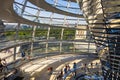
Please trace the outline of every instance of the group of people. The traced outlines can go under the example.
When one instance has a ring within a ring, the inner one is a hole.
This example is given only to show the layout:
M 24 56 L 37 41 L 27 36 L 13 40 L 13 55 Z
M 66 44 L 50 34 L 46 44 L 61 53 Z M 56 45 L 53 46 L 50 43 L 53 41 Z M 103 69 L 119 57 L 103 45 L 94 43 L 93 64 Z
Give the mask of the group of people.
M 61 69 L 60 73 L 57 77 L 57 80 L 63 80 L 63 73 L 66 75 L 67 73 L 72 72 L 76 77 L 76 73 L 77 65 L 74 61 L 73 66 L 73 71 L 70 67 L 69 64 L 65 66 L 63 70 Z M 64 71 L 65 72 L 63 72 L 63 71 Z
M 7 63 L 5 59 L 1 59 L 0 57 L 0 72 L 1 72 L 6 69 L 9 69 L 7 67 Z
M 53 67 L 49 67 L 48 70 L 49 75 L 51 75 L 53 71 Z
M 57 80 L 64 80 L 62 79 L 63 75 L 63 70 L 61 69 L 60 73 L 57 77 Z
M 67 72 L 70 71 L 70 66 L 68 65 L 66 65 L 64 69 L 64 74 L 65 74 L 69 73 Z
M 65 74 L 71 71 L 70 66 L 68 65 L 66 65 L 64 69 L 64 72 Z M 74 62 L 73 65 L 73 72 L 76 72 L 77 66 L 76 62 Z
M 90 68 L 94 68 L 94 66 L 98 67 L 98 63 L 96 62 L 97 63 L 92 63 L 91 61 L 90 66 L 89 68 L 88 65 L 85 63 L 83 67 L 83 68 L 85 71 L 86 72 L 90 72 L 89 69 Z

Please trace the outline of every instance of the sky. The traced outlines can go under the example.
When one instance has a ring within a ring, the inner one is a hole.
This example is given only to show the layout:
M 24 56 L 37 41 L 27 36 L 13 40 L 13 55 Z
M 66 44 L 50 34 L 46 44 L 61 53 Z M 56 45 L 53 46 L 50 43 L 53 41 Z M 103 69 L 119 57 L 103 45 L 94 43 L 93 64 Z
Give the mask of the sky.
M 63 23 L 68 24 L 70 23 L 74 24 L 78 23 L 79 24 L 86 24 L 86 21 L 83 21 L 79 20 L 79 18 L 67 16 L 55 13 L 49 12 L 44 10 L 40 10 L 40 12 L 39 16 L 46 17 L 51 17 L 49 19 L 39 18 L 40 23 L 44 23 L 48 24 L 53 23 L 58 23 L 65 24 Z M 27 6 L 34 7 L 32 8 L 37 8 L 38 9 L 33 9 L 28 7 L 25 8 L 25 11 L 22 16 L 27 19 L 30 20 L 34 21 L 36 17 L 33 16 L 36 16 L 36 15 L 38 11 L 39 10 L 36 10 L 41 8 L 38 8 L 38 7 L 34 5 L 29 2 L 27 2 Z M 55 1 L 57 1 L 56 5 L 63 6 L 65 6 L 69 5 L 69 7 L 79 8 L 79 5 L 77 3 L 69 2 L 69 3 L 65 1 L 61 0 L 44 0 L 49 4 L 53 4 L 53 7 L 55 5 Z M 56 7 L 59 9 L 73 13 L 77 14 L 81 13 L 79 9 L 71 9 Z M 21 9 L 24 7 L 22 5 L 16 4 L 14 5 L 14 9 L 15 9 L 17 13 L 19 13 L 20 16 L 21 14 Z M 25 1 L 23 0 L 15 0 L 15 2 L 17 2 L 21 4 L 24 4 Z M 56 20 L 51 18 L 62 18 L 65 20 Z M 75 20 L 66 20 L 68 19 L 77 19 Z M 25 16 L 27 15 L 32 15 L 32 16 Z M 24 15 L 25 13 L 26 15 Z
M 57 7 L 59 9 L 73 13 L 78 14 L 81 12 L 79 8 L 79 6 L 77 3 L 72 2 L 68 2 L 61 0 L 57 0 L 57 3 L 56 1 L 56 5 L 63 6 L 67 6 L 65 7 L 69 6 L 68 7 L 78 8 L 79 9 L 72 9 L 68 8 L 67 10 L 67 8 L 63 8 Z M 56 0 L 44 0 L 49 3 L 47 4 L 55 4 L 55 2 Z

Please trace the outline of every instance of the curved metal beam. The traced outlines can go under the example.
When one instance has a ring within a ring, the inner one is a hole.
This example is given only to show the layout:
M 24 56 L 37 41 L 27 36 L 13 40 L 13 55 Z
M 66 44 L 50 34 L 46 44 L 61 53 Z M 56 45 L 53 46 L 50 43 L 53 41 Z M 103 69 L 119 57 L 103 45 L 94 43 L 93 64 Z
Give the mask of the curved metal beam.
M 66 27 L 61 27 L 60 25 L 59 27 L 58 26 L 49 25 L 49 24 L 42 24 L 42 23 L 37 23 L 37 22 L 35 22 L 22 18 L 21 16 L 18 16 L 18 14 L 16 14 L 16 12 L 13 10 L 13 3 L 14 3 L 14 0 L 11 0 L 9 1 L 9 0 L 4 0 L 4 1 L 3 0 L 0 0 L 2 3 L 0 3 L 0 19 L 7 20 L 8 22 L 14 22 L 15 23 L 16 22 L 17 23 L 29 24 L 29 25 L 43 25 L 43 26 L 49 26 L 50 27 L 66 28 Z M 72 28 L 72 29 L 78 29 L 78 28 Z M 68 28 L 68 27 L 67 28 Z
M 83 15 L 76 14 L 68 12 L 58 9 L 54 7 L 50 4 L 49 4 L 44 0 L 27 0 L 29 1 L 33 4 L 48 11 L 56 13 L 65 15 L 75 17 L 84 18 Z
M 80 2 L 83 0 L 65 0 L 63 1 L 68 1 L 75 2 L 75 3 L 79 1 Z
M 2 1 L 4 0 L 0 0 L 2 3 L 0 3 L 0 19 L 7 20 L 8 22 L 19 23 L 33 25 L 40 25 L 48 27 L 52 27 L 65 28 L 69 28 L 67 27 L 57 26 L 46 24 L 44 24 L 36 22 L 31 21 L 21 17 L 22 16 L 20 16 L 14 11 L 13 6 L 14 0 L 9 0 L 11 1 L 7 0 Z M 77 28 L 71 28 L 74 29 L 79 29 Z

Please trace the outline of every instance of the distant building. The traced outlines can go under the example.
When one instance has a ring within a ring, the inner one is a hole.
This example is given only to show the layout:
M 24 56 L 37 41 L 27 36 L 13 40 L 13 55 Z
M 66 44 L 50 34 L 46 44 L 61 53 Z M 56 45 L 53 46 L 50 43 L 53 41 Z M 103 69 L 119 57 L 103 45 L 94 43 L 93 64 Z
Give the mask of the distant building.
M 76 30 L 76 34 L 75 39 L 86 39 L 87 30 L 87 26 L 82 25 L 84 26 L 80 25 L 82 26 L 78 26 L 76 27 L 80 29 L 81 30 Z

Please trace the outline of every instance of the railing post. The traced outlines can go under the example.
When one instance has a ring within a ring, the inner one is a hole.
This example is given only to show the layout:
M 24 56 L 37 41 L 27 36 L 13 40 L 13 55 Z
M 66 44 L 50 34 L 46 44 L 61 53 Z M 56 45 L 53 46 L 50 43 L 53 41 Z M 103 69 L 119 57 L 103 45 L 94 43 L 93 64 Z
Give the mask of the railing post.
M 33 45 L 35 37 L 35 34 L 36 26 L 33 26 L 33 29 L 31 42 L 31 48 L 30 55 L 33 56 Z
M 16 58 L 16 45 L 14 48 L 14 52 L 13 59 L 15 62 Z
M 48 53 L 48 43 L 50 32 L 50 27 L 48 27 L 47 37 L 46 46 L 46 53 Z
M 64 28 L 62 28 L 61 35 L 60 47 L 60 53 L 62 53 L 62 42 L 63 38 Z

